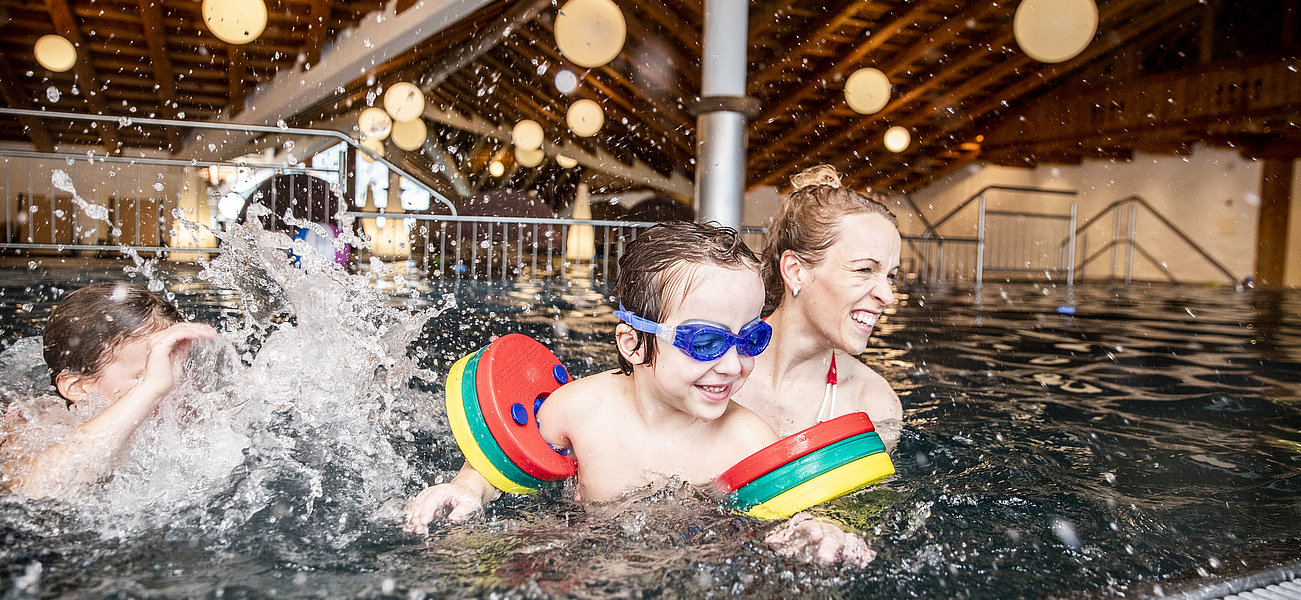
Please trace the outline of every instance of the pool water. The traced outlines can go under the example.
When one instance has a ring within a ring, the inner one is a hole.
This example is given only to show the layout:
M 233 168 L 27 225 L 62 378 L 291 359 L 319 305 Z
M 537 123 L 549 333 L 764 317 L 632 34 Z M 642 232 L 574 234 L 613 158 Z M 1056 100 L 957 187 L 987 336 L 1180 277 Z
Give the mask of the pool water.
M 121 472 L 85 499 L 65 503 L 0 496 L 0 595 L 7 597 L 671 597 L 905 597 L 1026 598 L 1155 595 L 1301 555 L 1301 293 L 1137 284 L 1130 287 L 987 284 L 978 298 L 966 290 L 902 290 L 863 358 L 893 383 L 905 406 L 905 425 L 894 458 L 898 474 L 883 484 L 819 508 L 818 513 L 863 532 L 880 556 L 865 570 L 807 565 L 776 557 L 761 541 L 773 525 L 721 513 L 713 500 L 687 487 L 670 487 L 599 507 L 574 504 L 563 486 L 532 496 L 505 497 L 468 523 L 436 526 L 428 537 L 401 533 L 400 506 L 425 484 L 450 477 L 461 462 L 442 413 L 441 377 L 455 360 L 504 333 L 523 332 L 550 346 L 578 377 L 614 367 L 609 293 L 582 279 L 551 284 L 433 282 L 306 274 L 246 256 L 244 268 L 155 265 L 155 279 L 187 313 L 223 326 L 225 340 L 197 356 L 204 377 L 186 384 L 187 402 L 208 407 L 199 423 L 149 422 L 149 441 L 163 449 L 136 448 Z M 127 277 L 119 265 L 74 265 L 47 258 L 0 269 L 0 393 L 6 406 L 49 391 L 36 336 L 51 300 L 94 279 Z

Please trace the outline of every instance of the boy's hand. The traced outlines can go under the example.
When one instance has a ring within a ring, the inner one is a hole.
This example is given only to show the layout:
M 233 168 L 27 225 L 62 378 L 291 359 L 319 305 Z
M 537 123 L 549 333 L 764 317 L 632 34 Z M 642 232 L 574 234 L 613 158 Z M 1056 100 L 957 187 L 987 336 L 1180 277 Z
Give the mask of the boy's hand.
M 407 518 L 403 531 L 424 534 L 428 532 L 428 524 L 434 520 L 442 518 L 455 522 L 465 520 L 483 508 L 483 500 L 480 493 L 468 489 L 454 482 L 435 485 L 425 489 L 408 503 L 405 510 Z
M 206 340 L 214 338 L 217 334 L 215 329 L 206 324 L 184 322 L 175 324 L 149 336 L 148 351 L 144 372 L 132 391 L 137 391 L 154 396 L 160 396 L 170 391 L 180 377 L 182 368 L 194 340 Z
M 842 562 L 846 565 L 863 568 L 875 558 L 876 554 L 861 537 L 843 530 L 835 524 L 814 518 L 806 513 L 798 513 L 785 526 L 771 533 L 765 538 L 765 542 L 781 556 L 797 558 L 805 562 L 816 562 L 826 565 Z

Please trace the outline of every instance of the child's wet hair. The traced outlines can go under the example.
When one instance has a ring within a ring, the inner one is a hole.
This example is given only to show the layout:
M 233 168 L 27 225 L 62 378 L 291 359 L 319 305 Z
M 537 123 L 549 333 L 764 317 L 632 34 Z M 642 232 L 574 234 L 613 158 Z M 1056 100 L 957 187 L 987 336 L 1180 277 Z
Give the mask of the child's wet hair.
M 829 165 L 817 165 L 792 176 L 791 181 L 794 189 L 780 207 L 767 230 L 763 251 L 763 273 L 766 295 L 764 314 L 770 314 L 781 302 L 786 288 L 780 272 L 780 259 L 785 250 L 791 250 L 804 262 L 812 266 L 821 262 L 825 252 L 837 239 L 843 217 L 856 214 L 879 214 L 897 228 L 897 218 L 884 204 L 866 195 L 842 186 L 839 173 Z
M 59 374 L 96 375 L 109 363 L 123 343 L 164 329 L 185 319 L 176 307 L 137 283 L 116 281 L 91 284 L 68 294 L 54 308 L 43 331 L 44 358 L 50 370 L 51 383 L 55 384 Z
M 759 270 L 759 260 L 734 229 L 716 225 L 681 221 L 662 223 L 648 229 L 628 244 L 619 261 L 619 272 L 615 287 L 615 295 L 624 308 L 645 319 L 659 322 L 672 294 L 684 293 L 690 271 L 688 267 L 705 265 L 736 269 Z M 644 365 L 653 364 L 656 347 L 654 334 L 636 332 L 637 348 L 646 347 Z M 633 364 L 620 354 L 617 360 L 622 373 L 631 375 Z

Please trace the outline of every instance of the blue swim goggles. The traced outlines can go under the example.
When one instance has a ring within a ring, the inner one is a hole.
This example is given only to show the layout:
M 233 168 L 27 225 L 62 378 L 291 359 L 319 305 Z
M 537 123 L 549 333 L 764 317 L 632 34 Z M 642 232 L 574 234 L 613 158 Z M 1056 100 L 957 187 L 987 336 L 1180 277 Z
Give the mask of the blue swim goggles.
M 761 353 L 769 344 L 772 334 L 771 326 L 757 318 L 743 326 L 738 333 L 733 334 L 729 328 L 717 323 L 701 320 L 690 320 L 672 327 L 639 317 L 627 310 L 620 304 L 619 310 L 614 312 L 615 316 L 630 325 L 634 330 L 652 334 L 658 338 L 670 343 L 695 360 L 705 362 L 716 360 L 724 356 L 732 346 L 736 346 L 740 354 L 752 357 Z

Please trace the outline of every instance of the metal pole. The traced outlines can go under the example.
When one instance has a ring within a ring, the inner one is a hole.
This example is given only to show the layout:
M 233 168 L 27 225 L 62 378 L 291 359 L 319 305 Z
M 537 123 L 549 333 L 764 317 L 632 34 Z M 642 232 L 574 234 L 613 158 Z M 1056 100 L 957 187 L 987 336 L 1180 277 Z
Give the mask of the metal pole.
M 985 248 L 986 222 L 986 197 L 982 193 L 979 198 L 978 209 L 978 223 L 977 252 L 975 269 L 976 271 L 976 285 L 977 291 L 983 285 L 983 271 Z
M 1136 222 L 1137 206 L 1131 203 L 1129 213 L 1129 219 L 1127 237 L 1126 265 L 1125 270 L 1125 282 L 1127 286 L 1131 283 L 1132 277 L 1132 268 Z
M 1073 287 L 1076 255 L 1076 236 L 1077 214 L 1077 202 L 1073 200 L 1071 204 L 1070 216 L 1069 239 L 1070 237 L 1069 248 L 1068 276 L 1067 287 Z
M 705 0 L 702 64 L 702 97 L 693 108 L 697 118 L 698 151 L 696 172 L 695 203 L 698 209 L 697 218 L 701 222 L 715 221 L 722 225 L 740 229 L 742 205 L 745 184 L 745 150 L 747 117 L 757 109 L 757 101 L 746 97 L 746 70 L 748 6 L 746 0 Z

